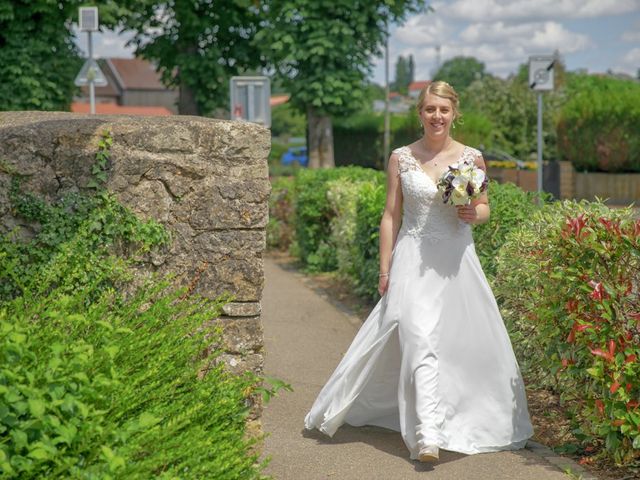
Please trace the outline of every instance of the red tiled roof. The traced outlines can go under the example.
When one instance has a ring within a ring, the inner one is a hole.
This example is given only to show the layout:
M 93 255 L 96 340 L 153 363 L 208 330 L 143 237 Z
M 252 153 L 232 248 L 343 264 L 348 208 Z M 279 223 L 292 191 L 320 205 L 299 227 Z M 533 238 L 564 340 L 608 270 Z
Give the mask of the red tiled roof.
M 270 106 L 272 107 L 286 103 L 290 99 L 290 95 L 288 94 L 283 94 L 281 95 L 275 95 L 270 97 Z
M 110 58 L 106 60 L 113 66 L 118 82 L 120 82 L 123 89 L 160 90 L 164 90 L 167 88 L 160 82 L 160 74 L 156 72 L 154 65 L 146 60 L 139 58 Z
M 96 103 L 96 114 L 122 114 L 148 116 L 165 116 L 172 115 L 171 111 L 164 107 L 154 106 L 124 106 L 111 103 Z M 82 102 L 74 102 L 71 106 L 71 111 L 75 113 L 90 113 L 90 104 Z
M 429 80 L 425 81 L 415 81 L 409 84 L 408 89 L 410 91 L 421 90 L 431 83 L 431 82 L 432 81 Z

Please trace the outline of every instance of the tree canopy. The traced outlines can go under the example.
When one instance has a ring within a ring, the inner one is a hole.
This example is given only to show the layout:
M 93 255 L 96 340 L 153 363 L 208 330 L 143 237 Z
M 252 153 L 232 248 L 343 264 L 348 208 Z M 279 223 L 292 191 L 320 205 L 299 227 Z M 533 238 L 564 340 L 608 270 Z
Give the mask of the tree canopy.
M 413 57 L 413 55 L 410 55 L 406 58 L 400 54 L 396 63 L 395 72 L 395 80 L 392 86 L 393 90 L 403 94 L 408 94 L 408 85 L 414 81 L 414 71 L 415 67 Z
M 474 81 L 482 78 L 486 75 L 485 70 L 485 65 L 481 62 L 473 57 L 468 57 L 458 56 L 444 62 L 434 76 L 433 80 L 443 80 L 451 84 L 460 94 Z
M 45 0 L 0 0 L 0 83 L 0 110 L 68 110 L 74 94 L 77 90 L 73 82 L 82 65 L 79 51 L 73 41 L 72 20 L 77 20 L 78 8 L 86 2 L 79 0 L 68 0 L 64 2 Z M 103 0 L 95 3 L 100 6 L 100 22 L 104 25 L 113 25 L 121 12 L 113 0 Z
M 136 32 L 132 42 L 136 47 L 136 53 L 157 65 L 165 84 L 178 86 L 180 90 L 179 113 L 203 115 L 212 114 L 216 109 L 227 105 L 229 94 L 229 80 L 231 76 L 242 74 L 260 67 L 261 61 L 258 49 L 253 41 L 260 19 L 260 7 L 253 0 L 228 0 L 224 2 L 201 0 L 170 2 L 154 0 L 126 0 L 126 4 L 130 11 L 124 22 L 126 28 Z
M 268 25 L 257 33 L 256 38 L 259 44 L 264 46 L 264 57 L 269 59 L 292 95 L 292 103 L 304 113 L 310 106 L 319 112 L 330 115 L 345 115 L 356 111 L 361 107 L 364 96 L 362 87 L 372 68 L 372 56 L 380 54 L 390 23 L 403 20 L 407 14 L 421 11 L 423 2 L 419 0 L 338 0 L 327 2 L 312 0 L 272 0 L 268 2 L 267 18 Z

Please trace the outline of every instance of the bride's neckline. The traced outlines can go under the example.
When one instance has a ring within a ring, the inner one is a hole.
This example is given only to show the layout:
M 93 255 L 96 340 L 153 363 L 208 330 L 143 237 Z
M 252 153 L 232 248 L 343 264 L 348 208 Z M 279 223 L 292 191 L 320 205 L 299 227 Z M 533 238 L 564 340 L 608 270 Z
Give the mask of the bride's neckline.
M 415 156 L 410 146 L 406 145 L 404 148 L 408 153 L 410 157 L 415 163 L 421 172 L 435 185 L 437 185 L 438 180 L 442 175 L 447 170 L 449 166 L 454 164 L 460 162 L 469 147 L 464 145 L 461 153 L 455 161 L 447 164 L 445 169 L 440 172 L 436 180 L 433 179 L 429 174 L 423 167 L 421 162 Z

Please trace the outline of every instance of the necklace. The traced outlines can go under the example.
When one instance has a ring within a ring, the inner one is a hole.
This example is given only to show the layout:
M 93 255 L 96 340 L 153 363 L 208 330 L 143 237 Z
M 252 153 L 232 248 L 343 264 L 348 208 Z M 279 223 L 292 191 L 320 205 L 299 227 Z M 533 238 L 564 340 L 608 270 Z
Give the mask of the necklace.
M 433 156 L 432 160 L 431 160 L 427 162 L 432 162 L 434 166 L 438 166 L 438 161 L 434 158 L 440 153 L 448 148 L 452 141 L 451 137 L 448 137 L 445 145 Z M 425 150 L 429 153 L 429 150 L 426 145 L 424 145 Z

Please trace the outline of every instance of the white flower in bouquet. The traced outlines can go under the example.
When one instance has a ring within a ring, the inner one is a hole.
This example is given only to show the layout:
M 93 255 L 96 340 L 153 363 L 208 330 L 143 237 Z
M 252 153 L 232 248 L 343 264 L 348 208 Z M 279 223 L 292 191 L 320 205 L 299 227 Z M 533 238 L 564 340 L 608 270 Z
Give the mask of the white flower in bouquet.
M 444 204 L 459 205 L 465 205 L 470 203 L 474 199 L 478 197 L 487 189 L 488 181 L 484 171 L 477 167 L 474 162 L 466 161 L 450 165 L 440 178 L 437 184 L 438 189 L 442 194 Z

